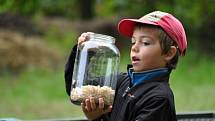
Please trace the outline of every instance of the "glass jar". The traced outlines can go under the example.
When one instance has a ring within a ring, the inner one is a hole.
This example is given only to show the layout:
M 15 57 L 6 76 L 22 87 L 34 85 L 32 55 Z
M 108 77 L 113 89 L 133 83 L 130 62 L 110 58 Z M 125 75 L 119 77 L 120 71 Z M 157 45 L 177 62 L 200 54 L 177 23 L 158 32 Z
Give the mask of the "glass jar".
M 91 96 L 95 98 L 95 102 L 98 103 L 98 98 L 102 97 L 106 106 L 111 105 L 112 105 L 115 93 L 116 84 L 117 80 L 118 70 L 120 58 L 120 54 L 118 49 L 115 45 L 115 38 L 106 35 L 94 33 L 90 33 L 89 36 L 89 40 L 86 41 L 78 47 L 74 67 L 72 80 L 73 80 L 70 97 L 72 102 L 79 105 L 82 101 Z

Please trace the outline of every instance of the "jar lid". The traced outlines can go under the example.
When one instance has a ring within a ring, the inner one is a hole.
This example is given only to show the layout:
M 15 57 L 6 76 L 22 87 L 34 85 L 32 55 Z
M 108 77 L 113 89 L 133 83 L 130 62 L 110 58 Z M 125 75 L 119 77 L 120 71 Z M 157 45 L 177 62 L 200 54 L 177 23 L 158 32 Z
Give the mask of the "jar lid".
M 111 36 L 103 34 L 93 33 L 95 32 L 89 32 L 89 35 L 90 39 L 96 39 L 94 40 L 105 41 L 103 40 L 113 43 L 115 43 L 115 38 Z

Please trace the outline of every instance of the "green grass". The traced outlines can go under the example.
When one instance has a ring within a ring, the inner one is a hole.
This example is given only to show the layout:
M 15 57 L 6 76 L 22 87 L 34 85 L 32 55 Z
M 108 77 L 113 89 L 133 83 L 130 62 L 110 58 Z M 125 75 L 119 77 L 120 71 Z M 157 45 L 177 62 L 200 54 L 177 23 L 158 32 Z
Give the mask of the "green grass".
M 74 105 L 70 103 L 69 98 L 65 92 L 63 76 L 63 70 L 54 71 L 39 69 L 29 70 L 24 72 L 16 77 L 10 77 L 6 76 L 0 78 L 0 86 L 1 90 L 0 93 L 1 97 L 0 104 L 0 118 L 7 117 L 14 117 L 20 119 L 36 119 L 59 118 L 70 118 L 83 116 L 79 107 Z
M 182 112 L 187 111 L 187 112 L 196 111 L 215 111 L 215 63 L 214 59 L 209 59 L 209 58 L 202 55 L 197 55 L 197 53 L 190 51 L 186 56 L 186 57 L 181 59 L 177 69 L 172 73 L 171 81 L 171 85 L 173 89 L 175 96 L 176 108 L 178 112 Z

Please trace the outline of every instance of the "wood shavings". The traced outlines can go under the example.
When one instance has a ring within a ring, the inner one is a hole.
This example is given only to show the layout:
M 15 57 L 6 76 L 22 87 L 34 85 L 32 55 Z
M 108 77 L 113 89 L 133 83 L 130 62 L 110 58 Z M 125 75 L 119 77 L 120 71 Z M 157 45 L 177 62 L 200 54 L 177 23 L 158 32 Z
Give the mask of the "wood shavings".
M 87 85 L 85 86 L 80 87 L 82 88 L 77 87 L 72 89 L 71 93 L 71 97 L 70 95 L 72 101 L 78 101 L 80 102 L 85 99 L 90 97 L 94 97 L 95 98 L 95 102 L 98 103 L 98 100 L 101 96 L 104 100 L 105 105 L 112 105 L 114 98 L 115 92 L 111 87 L 105 86 L 101 87 L 99 86 Z

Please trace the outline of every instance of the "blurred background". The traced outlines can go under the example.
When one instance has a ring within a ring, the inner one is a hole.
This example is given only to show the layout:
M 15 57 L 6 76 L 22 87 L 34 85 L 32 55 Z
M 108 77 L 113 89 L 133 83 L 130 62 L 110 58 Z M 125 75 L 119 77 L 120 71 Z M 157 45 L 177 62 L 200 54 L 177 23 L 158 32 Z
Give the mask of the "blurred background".
M 72 47 L 76 44 L 78 36 L 83 32 L 91 31 L 113 36 L 117 39 L 116 44 L 121 52 L 121 62 L 120 71 L 126 72 L 126 64 L 130 62 L 129 59 L 130 44 L 129 39 L 120 36 L 117 30 L 117 24 L 120 19 L 125 18 L 139 18 L 144 15 L 155 10 L 166 11 L 176 16 L 183 24 L 187 33 L 188 43 L 188 49 L 185 57 L 180 59 L 177 69 L 173 71 L 170 81 L 171 86 L 175 95 L 175 100 L 177 113 L 184 112 L 192 112 L 215 111 L 215 34 L 215 0 L 164 0 L 160 1 L 156 0 L 0 0 L 0 118 L 9 118 L 11 117 L 25 120 L 32 119 L 75 118 L 84 116 L 79 106 L 71 104 L 65 91 L 64 76 L 64 66 Z

